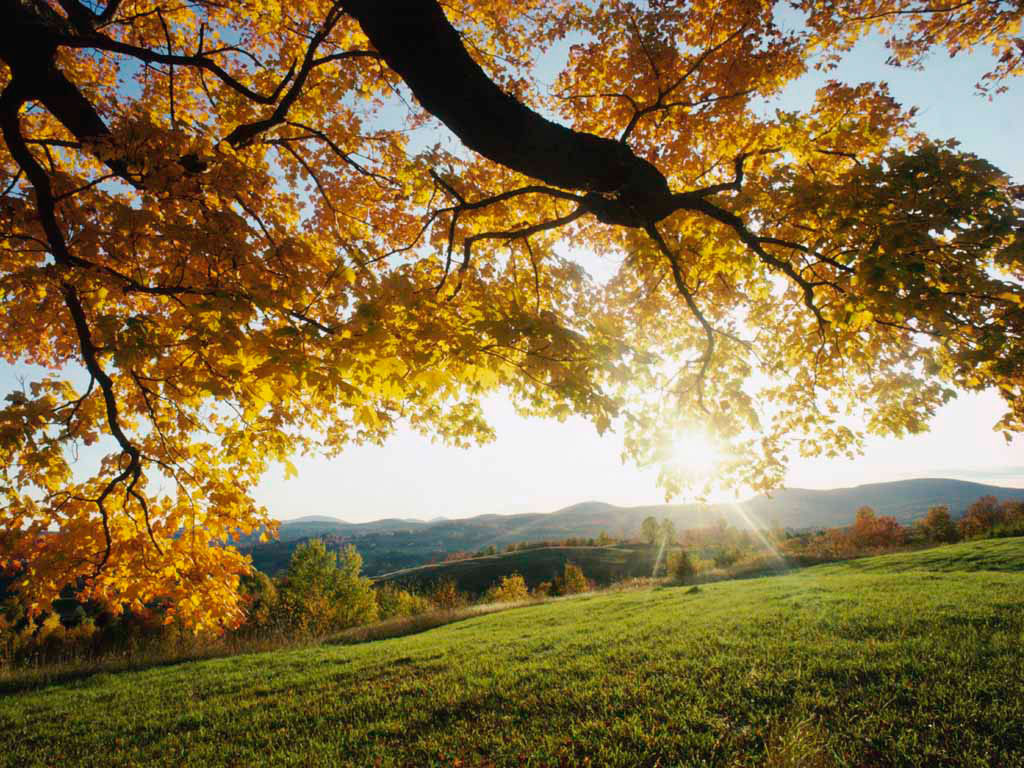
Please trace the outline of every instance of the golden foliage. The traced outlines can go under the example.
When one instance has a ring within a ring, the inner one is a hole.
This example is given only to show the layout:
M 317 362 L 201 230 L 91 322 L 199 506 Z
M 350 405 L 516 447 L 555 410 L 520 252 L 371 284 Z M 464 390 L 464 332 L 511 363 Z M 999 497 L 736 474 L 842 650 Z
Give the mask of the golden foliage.
M 954 52 L 984 44 L 999 57 L 987 86 L 1020 72 L 1020 4 L 973 2 L 938 10 L 903 0 L 805 2 L 805 26 L 783 25 L 778 4 L 733 0 L 681 3 L 454 0 L 443 7 L 467 51 L 506 93 L 587 133 L 614 139 L 665 177 L 673 205 L 641 226 L 609 225 L 615 194 L 552 189 L 480 155 L 435 142 L 429 114 L 405 97 L 401 80 L 349 11 L 363 2 L 221 4 L 115 0 L 101 7 L 70 0 L 11 3 L 0 46 L 4 146 L 0 150 L 0 358 L 44 371 L 0 407 L 0 566 L 24 566 L 17 588 L 33 611 L 43 610 L 66 583 L 88 598 L 140 606 L 160 598 L 179 619 L 201 629 L 238 624 L 237 581 L 250 562 L 230 545 L 240 535 L 273 535 L 275 523 L 250 492 L 269 465 L 305 452 L 338 453 L 348 444 L 383 441 L 400 421 L 451 444 L 468 445 L 492 436 L 479 407 L 484 394 L 503 388 L 525 413 L 587 416 L 600 429 L 623 428 L 632 458 L 655 462 L 674 433 L 698 423 L 730 448 L 719 477 L 763 489 L 780 481 L 786 449 L 827 455 L 857 451 L 861 436 L 847 404 L 863 406 L 872 432 L 918 431 L 957 388 L 999 388 L 1010 407 L 1002 425 L 1009 433 L 1024 427 L 1024 303 L 1019 188 L 989 163 L 916 133 L 912 116 L 879 85 L 827 84 L 807 113 L 765 113 L 762 101 L 873 29 L 893 35 L 893 58 L 910 63 L 938 44 Z M 564 41 L 570 53 L 549 94 L 534 72 L 539 57 Z M 615 268 L 608 281 L 593 280 L 581 265 L 591 252 Z M 76 449 L 93 444 L 106 454 L 93 469 L 74 463 Z M 670 493 L 685 481 L 669 473 L 663 478 Z

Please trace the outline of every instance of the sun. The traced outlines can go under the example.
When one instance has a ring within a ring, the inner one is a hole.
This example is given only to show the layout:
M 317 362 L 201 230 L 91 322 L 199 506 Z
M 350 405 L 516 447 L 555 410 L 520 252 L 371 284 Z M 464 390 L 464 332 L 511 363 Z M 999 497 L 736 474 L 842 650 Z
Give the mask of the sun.
M 698 433 L 687 433 L 676 439 L 671 447 L 671 462 L 689 474 L 699 476 L 708 476 L 712 474 L 721 462 L 723 457 L 721 452 L 712 440 L 705 436 Z

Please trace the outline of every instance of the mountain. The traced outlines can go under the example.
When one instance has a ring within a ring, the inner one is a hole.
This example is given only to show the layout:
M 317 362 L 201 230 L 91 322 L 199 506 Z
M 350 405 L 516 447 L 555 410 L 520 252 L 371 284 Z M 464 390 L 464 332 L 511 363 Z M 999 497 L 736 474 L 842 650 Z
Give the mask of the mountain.
M 811 527 L 828 527 L 850 523 L 857 508 L 864 505 L 871 506 L 878 514 L 890 515 L 903 523 L 922 517 L 931 506 L 947 505 L 955 517 L 961 515 L 970 504 L 985 495 L 993 495 L 1000 499 L 1024 499 L 1024 488 L 1009 488 L 951 479 L 913 479 L 901 481 L 861 485 L 851 488 L 825 490 L 787 489 L 775 492 L 771 497 L 762 496 L 743 502 L 744 509 L 769 522 L 775 518 L 784 527 L 802 528 Z
M 280 524 L 278 542 L 294 542 L 311 538 L 326 536 L 349 538 L 378 533 L 387 533 L 395 531 L 415 531 L 423 528 L 429 524 L 421 520 L 392 518 L 362 523 L 350 523 L 335 517 L 319 515 L 310 515 L 284 521 Z M 241 540 L 242 545 L 251 545 L 258 541 L 259 531 Z
M 880 515 L 891 515 L 904 524 L 925 515 L 929 507 L 945 503 L 957 517 L 973 502 L 983 495 L 1024 500 L 1024 489 L 1001 487 L 949 479 L 917 479 L 826 490 L 785 489 L 737 503 L 660 505 L 621 507 L 597 501 L 582 502 L 551 513 L 504 515 L 488 514 L 462 519 L 442 519 L 430 522 L 402 519 L 388 519 L 362 523 L 348 523 L 333 517 L 313 516 L 281 522 L 279 540 L 263 544 L 243 541 L 242 550 L 252 553 L 256 567 L 273 574 L 284 568 L 298 542 L 315 537 L 325 537 L 333 548 L 352 543 L 364 558 L 364 571 L 371 576 L 425 564 L 456 551 L 472 552 L 492 546 L 500 550 L 510 543 L 596 538 L 602 531 L 617 539 L 637 536 L 642 520 L 649 516 L 671 519 L 678 530 L 712 525 L 723 519 L 737 528 L 779 527 L 801 529 L 843 526 L 852 523 L 857 509 L 868 504 Z

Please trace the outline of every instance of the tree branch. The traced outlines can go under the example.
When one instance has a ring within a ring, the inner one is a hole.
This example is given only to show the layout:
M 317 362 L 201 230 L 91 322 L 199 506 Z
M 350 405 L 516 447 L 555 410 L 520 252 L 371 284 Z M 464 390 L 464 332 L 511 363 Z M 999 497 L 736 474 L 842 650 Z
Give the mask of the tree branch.
M 656 224 L 650 223 L 646 229 L 648 234 L 668 261 L 670 266 L 674 282 L 678 291 L 683 297 L 688 307 L 703 328 L 706 339 L 705 351 L 699 359 L 701 366 L 697 379 L 698 399 L 698 406 L 706 413 L 710 413 L 704 402 L 704 394 L 703 387 L 706 374 L 710 366 L 716 345 L 715 336 L 715 330 L 697 305 L 694 297 L 686 285 L 676 257 L 667 244 L 658 230 Z

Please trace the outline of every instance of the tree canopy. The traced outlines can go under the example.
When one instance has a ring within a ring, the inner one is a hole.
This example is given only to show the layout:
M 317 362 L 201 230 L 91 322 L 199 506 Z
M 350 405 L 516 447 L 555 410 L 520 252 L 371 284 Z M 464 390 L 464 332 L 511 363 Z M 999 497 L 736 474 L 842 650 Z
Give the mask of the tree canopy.
M 0 66 L 0 355 L 45 371 L 0 408 L 0 566 L 20 567 L 19 590 L 36 610 L 70 582 L 91 598 L 140 604 L 160 598 L 195 626 L 236 622 L 236 581 L 249 562 L 225 541 L 275 526 L 250 492 L 269 464 L 309 450 L 335 455 L 348 444 L 384 440 L 399 422 L 459 446 L 489 438 L 480 398 L 502 388 L 526 414 L 584 415 L 602 430 L 622 429 L 632 459 L 656 463 L 680 429 L 703 430 L 722 446 L 721 481 L 767 489 L 781 481 L 786 453 L 855 453 L 863 431 L 897 435 L 920 430 L 955 390 L 999 389 L 1007 403 L 1004 432 L 1024 428 L 1024 301 L 1020 187 L 984 159 L 959 151 L 955 141 L 925 136 L 882 84 L 828 81 L 806 112 L 771 109 L 771 99 L 811 68 L 828 68 L 865 34 L 886 35 L 893 63 L 913 66 L 931 49 L 992 51 L 995 63 L 978 88 L 995 93 L 1024 68 L 1020 2 L 969 1 L 939 8 L 911 0 L 752 1 L 344 0 L 290 3 L 136 0 L 1 0 Z M 78 445 L 110 446 L 95 472 L 75 466 Z M 593 279 L 582 265 L 592 256 L 615 268 L 610 279 Z M 536 69 L 564 53 L 564 65 L 547 88 Z M 684 466 L 663 475 L 669 493 L 688 483 Z

